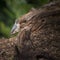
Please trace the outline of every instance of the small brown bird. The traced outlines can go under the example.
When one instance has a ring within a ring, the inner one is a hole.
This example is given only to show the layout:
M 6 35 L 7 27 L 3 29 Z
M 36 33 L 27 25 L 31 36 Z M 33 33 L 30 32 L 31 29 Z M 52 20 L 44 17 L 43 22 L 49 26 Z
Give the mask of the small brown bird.
M 12 31 L 11 29 L 11 34 L 15 34 L 15 33 L 20 31 L 22 27 L 23 29 L 22 30 L 28 28 L 29 22 L 27 25 L 26 23 L 32 19 L 30 18 L 32 18 L 38 13 L 36 9 L 32 9 L 31 11 L 24 15 L 20 18 L 19 18 L 16 20 L 14 25 L 13 26 Z

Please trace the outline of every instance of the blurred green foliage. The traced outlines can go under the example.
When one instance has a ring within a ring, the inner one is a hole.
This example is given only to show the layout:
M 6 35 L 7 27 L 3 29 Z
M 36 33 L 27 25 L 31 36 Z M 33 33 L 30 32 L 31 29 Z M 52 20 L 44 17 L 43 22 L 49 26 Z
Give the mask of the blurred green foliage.
M 44 4 L 45 4 L 49 2 L 49 0 L 0 0 L 0 39 L 2 37 L 6 37 L 6 38 L 10 37 L 10 31 L 12 27 L 12 26 L 14 23 L 15 19 L 16 19 L 26 13 L 33 7 L 37 8 Z

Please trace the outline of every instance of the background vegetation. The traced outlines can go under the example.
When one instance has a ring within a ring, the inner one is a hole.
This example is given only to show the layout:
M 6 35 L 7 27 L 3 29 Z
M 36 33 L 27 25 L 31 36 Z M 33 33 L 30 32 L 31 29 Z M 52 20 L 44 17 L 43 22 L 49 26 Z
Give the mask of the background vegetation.
M 12 26 L 14 23 L 15 19 L 16 19 L 29 11 L 32 7 L 39 8 L 40 6 L 45 4 L 49 2 L 51 0 L 0 0 L 0 38 L 5 37 L 5 38 L 9 38 L 10 36 L 10 31 L 12 27 Z

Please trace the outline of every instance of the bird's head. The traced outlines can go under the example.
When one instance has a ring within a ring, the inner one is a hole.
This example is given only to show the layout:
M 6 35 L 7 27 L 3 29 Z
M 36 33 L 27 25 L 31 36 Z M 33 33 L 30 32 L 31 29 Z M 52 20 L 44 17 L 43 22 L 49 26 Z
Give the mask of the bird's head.
M 25 18 L 24 20 L 23 18 L 23 22 L 22 19 L 17 19 L 14 24 L 11 30 L 11 34 L 14 34 L 18 32 L 25 26 L 26 22 Z
M 36 15 L 36 10 L 32 10 L 34 11 L 31 11 L 24 15 L 20 18 L 16 20 L 11 30 L 11 34 L 16 34 L 14 33 L 21 31 L 19 30 L 23 28 L 26 27 L 26 23 L 30 21 L 32 17 Z

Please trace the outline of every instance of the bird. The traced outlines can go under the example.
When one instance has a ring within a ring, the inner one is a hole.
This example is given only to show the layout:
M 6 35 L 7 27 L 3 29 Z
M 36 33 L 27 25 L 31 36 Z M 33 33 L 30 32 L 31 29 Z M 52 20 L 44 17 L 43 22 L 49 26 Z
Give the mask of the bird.
M 18 32 L 22 29 L 22 30 L 27 29 L 29 24 L 28 21 L 30 21 L 32 17 L 33 18 L 37 14 L 37 10 L 36 9 L 31 9 L 28 13 L 18 18 L 18 19 L 16 19 L 14 24 L 11 30 L 11 34 L 14 34 Z M 28 24 L 26 24 L 27 22 Z M 22 28 L 23 28 L 23 29 Z
M 29 12 L 20 17 L 18 19 L 16 19 L 14 24 L 11 30 L 11 34 L 15 34 L 16 32 L 19 32 L 21 29 L 24 30 L 24 29 L 27 29 L 30 25 L 33 24 L 34 21 L 33 20 L 35 20 L 36 17 L 38 21 L 38 15 L 40 18 L 43 18 L 52 15 L 58 14 L 60 12 L 60 8 L 59 8 L 59 2 L 56 3 L 54 2 L 54 3 L 51 3 L 44 6 L 41 6 L 45 8 L 35 9 L 35 8 L 31 8 L 31 10 Z M 53 5 L 53 10 L 51 6 Z M 50 6 L 47 8 L 47 6 Z M 57 5 L 57 8 L 56 8 Z M 58 11 L 56 12 L 56 11 Z M 36 22 L 37 23 L 37 21 Z M 34 24 L 34 25 L 36 25 Z M 58 4 L 58 5 L 57 4 Z M 32 20 L 32 21 L 31 21 Z M 23 28 L 23 29 L 22 28 Z

